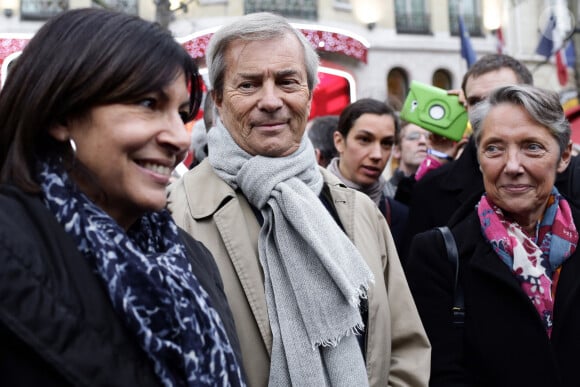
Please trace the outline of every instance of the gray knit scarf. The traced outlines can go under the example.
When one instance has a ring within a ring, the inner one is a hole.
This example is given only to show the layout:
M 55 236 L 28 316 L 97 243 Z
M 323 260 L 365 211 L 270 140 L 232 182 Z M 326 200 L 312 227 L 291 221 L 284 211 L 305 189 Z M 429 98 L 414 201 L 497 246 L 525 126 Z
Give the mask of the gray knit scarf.
M 260 262 L 264 271 L 266 300 L 273 339 L 269 382 L 269 386 L 361 386 L 368 385 L 365 363 L 356 335 L 364 327 L 358 307 L 361 297 L 366 297 L 368 287 L 374 280 L 373 275 L 356 248 L 332 218 L 318 197 L 322 189 L 323 180 L 316 164 L 314 149 L 305 135 L 298 150 L 289 156 L 276 158 L 249 155 L 236 144 L 220 120 L 208 134 L 209 161 L 218 176 L 235 189 L 239 187 L 250 203 L 260 210 L 264 219 L 258 242 Z
M 331 161 L 327 167 L 327 170 L 334 174 L 336 176 L 348 187 L 364 193 L 368 196 L 374 201 L 377 206 L 379 206 L 386 183 L 386 181 L 381 175 L 376 182 L 370 185 L 366 186 L 362 186 L 352 181 L 345 178 L 340 171 L 339 166 L 340 157 L 334 157 Z

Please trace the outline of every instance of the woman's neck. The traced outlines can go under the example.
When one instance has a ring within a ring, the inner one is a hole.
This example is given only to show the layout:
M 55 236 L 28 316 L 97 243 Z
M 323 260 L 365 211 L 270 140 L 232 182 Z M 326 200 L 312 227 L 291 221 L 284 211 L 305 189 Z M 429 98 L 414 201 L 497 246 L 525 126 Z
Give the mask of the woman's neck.
M 531 238 L 535 238 L 538 224 L 540 219 L 532 219 L 528 217 L 521 217 L 513 216 L 513 214 L 509 214 L 505 214 L 506 219 L 508 219 L 518 224 L 523 231 Z

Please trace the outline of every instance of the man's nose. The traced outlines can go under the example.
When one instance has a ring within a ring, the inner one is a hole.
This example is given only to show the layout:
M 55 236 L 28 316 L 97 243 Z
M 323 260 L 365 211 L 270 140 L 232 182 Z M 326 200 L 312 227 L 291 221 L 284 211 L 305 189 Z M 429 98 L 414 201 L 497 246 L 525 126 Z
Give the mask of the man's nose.
M 281 91 L 274 82 L 266 82 L 262 87 L 260 99 L 258 103 L 258 108 L 269 112 L 274 111 L 280 109 L 283 105 L 283 101 L 280 95 Z

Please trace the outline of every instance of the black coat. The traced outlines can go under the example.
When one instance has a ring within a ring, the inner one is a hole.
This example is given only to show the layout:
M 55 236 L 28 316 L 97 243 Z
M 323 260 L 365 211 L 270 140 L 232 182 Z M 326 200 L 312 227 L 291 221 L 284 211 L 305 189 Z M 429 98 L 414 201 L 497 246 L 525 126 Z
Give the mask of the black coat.
M 417 235 L 413 240 L 408 258 L 407 273 L 409 283 L 424 326 L 432 345 L 432 365 L 431 386 L 512 386 L 541 387 L 580 386 L 580 370 L 578 363 L 580 348 L 580 247 L 563 265 L 556 295 L 552 336 L 549 341 L 540 317 L 508 267 L 502 262 L 481 234 L 479 219 L 474 209 L 470 209 L 467 217 L 451 226 L 458 248 L 460 259 L 460 283 L 465 295 L 465 321 L 463 329 L 453 325 L 451 308 L 455 273 L 452 265 L 447 259 L 443 239 L 437 230 L 431 230 Z M 580 213 L 573 209 L 575 224 L 580 226 Z
M 388 196 L 382 195 L 380 203 L 378 207 L 381 212 L 387 221 L 390 229 L 398 252 L 400 253 L 403 245 L 403 236 L 407 225 L 408 213 L 408 207 L 404 204 Z
M 448 224 L 455 212 L 464 205 L 476 206 L 484 191 L 483 179 L 477 159 L 477 152 L 473 138 L 471 138 L 460 157 L 456 160 L 446 164 L 428 173 L 414 185 L 411 198 L 407 225 L 403 238 L 402 257 L 407 256 L 406 252 L 414 235 L 432 228 Z M 572 204 L 580 208 L 580 161 L 579 157 L 573 157 L 567 169 L 562 173 L 558 174 L 555 185 L 563 196 Z
M 1 186 L 0 194 L 0 386 L 161 386 L 160 381 L 153 371 L 152 363 L 114 311 L 106 290 L 83 256 L 78 252 L 75 242 L 62 228 L 38 197 L 25 194 L 13 187 Z M 238 358 L 240 353 L 233 320 L 224 294 L 220 275 L 213 258 L 203 245 L 182 232 L 183 239 L 192 259 L 193 270 L 221 317 Z

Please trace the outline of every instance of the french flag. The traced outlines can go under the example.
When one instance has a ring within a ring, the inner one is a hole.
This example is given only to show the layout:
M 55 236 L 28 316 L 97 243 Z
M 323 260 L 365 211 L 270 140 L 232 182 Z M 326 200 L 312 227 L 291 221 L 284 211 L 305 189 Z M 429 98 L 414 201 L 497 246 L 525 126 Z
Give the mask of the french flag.
M 574 45 L 569 41 L 564 43 L 562 35 L 557 28 L 557 22 L 556 17 L 552 14 L 550 17 L 541 37 L 536 49 L 536 53 L 543 56 L 548 60 L 554 54 L 557 72 L 558 80 L 561 86 L 565 86 L 568 81 L 568 74 L 567 67 L 574 66 L 575 60 L 575 56 Z

